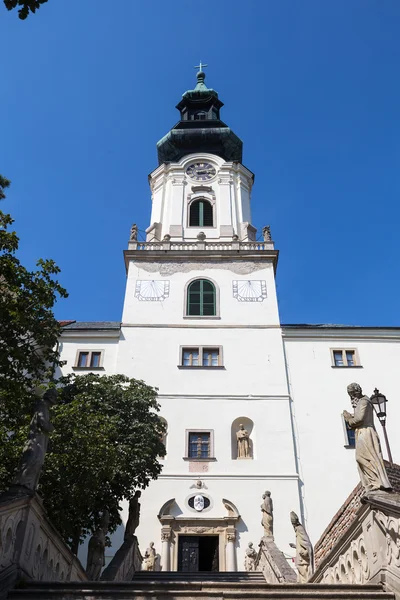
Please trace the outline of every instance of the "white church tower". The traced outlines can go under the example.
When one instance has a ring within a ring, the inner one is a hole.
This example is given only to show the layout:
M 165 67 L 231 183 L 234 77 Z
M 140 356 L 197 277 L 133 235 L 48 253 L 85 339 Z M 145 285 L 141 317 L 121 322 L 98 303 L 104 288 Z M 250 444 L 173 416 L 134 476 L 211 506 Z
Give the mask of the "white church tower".
M 157 144 L 159 165 L 149 176 L 152 199 L 151 217 L 146 242 L 137 241 L 134 227 L 125 256 L 128 277 L 116 367 L 116 371 L 140 379 L 159 388 L 161 415 L 167 424 L 166 451 L 161 476 L 141 496 L 141 521 L 137 534 L 142 551 L 154 540 L 162 570 L 243 570 L 245 550 L 250 540 L 256 546 L 263 534 L 260 507 L 263 493 L 269 489 L 274 503 L 275 542 L 284 552 L 292 554 L 288 546 L 294 536 L 288 513 L 293 509 L 301 515 L 300 487 L 284 353 L 275 288 L 275 273 L 278 255 L 266 229 L 263 242 L 256 242 L 256 231 L 251 222 L 251 193 L 255 175 L 242 164 L 242 142 L 220 118 L 221 103 L 216 92 L 205 85 L 201 63 L 195 89 L 186 92 L 179 103 L 180 121 Z M 237 441 L 237 431 L 242 431 L 243 441 Z

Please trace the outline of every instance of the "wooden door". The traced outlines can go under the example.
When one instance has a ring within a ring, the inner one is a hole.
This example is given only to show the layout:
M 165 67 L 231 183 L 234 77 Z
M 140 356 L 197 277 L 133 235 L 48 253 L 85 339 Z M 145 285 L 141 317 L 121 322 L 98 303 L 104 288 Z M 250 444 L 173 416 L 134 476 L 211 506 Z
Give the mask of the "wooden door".
M 179 536 L 178 551 L 178 571 L 187 572 L 199 572 L 199 537 L 195 536 Z

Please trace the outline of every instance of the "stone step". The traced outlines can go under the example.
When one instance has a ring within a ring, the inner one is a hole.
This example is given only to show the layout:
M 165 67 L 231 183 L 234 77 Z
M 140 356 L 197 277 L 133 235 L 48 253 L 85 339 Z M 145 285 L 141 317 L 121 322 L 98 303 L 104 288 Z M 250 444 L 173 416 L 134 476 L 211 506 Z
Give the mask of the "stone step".
M 163 571 L 157 572 L 140 571 L 134 574 L 134 581 L 161 581 L 178 581 L 183 580 L 200 581 L 256 581 L 265 582 L 265 578 L 261 572 L 208 572 L 193 572 L 189 573 L 172 571 L 168 572 Z
M 297 600 L 394 600 L 394 594 L 385 592 L 380 585 L 361 585 L 291 584 L 259 584 L 255 587 L 248 582 L 225 582 L 224 586 L 216 585 L 217 582 L 194 580 L 187 576 L 186 581 L 179 582 L 175 581 L 159 580 L 123 582 L 32 582 L 9 592 L 9 600 L 150 600 L 177 600 L 181 598 L 189 598 L 193 600 L 203 600 L 210 598 L 236 600 L 262 600 Z

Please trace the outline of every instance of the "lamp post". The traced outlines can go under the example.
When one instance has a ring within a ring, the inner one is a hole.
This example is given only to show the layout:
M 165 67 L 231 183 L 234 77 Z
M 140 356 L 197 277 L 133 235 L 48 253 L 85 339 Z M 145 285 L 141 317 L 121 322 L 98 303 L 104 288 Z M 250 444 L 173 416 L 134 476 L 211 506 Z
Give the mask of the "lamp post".
M 373 394 L 370 398 L 372 404 L 375 412 L 381 424 L 383 431 L 390 465 L 393 465 L 393 461 L 386 429 L 386 404 L 388 400 L 384 394 L 380 393 L 376 387 Z

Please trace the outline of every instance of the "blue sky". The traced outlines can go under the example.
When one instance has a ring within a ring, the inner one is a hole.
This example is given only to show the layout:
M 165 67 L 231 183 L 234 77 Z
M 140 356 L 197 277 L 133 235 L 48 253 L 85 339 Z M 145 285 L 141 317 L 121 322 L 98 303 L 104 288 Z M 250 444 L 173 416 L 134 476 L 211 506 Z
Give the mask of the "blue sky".
M 207 4 L 192 0 L 50 0 L 24 22 L 0 6 L 0 48 L 2 59 L 0 172 L 12 180 L 12 187 L 0 209 L 13 213 L 21 240 L 20 259 L 31 267 L 39 257 L 54 258 L 62 270 L 60 279 L 71 295 L 56 306 L 56 317 L 80 320 L 120 320 L 125 284 L 125 270 L 122 256 L 133 221 L 143 230 L 149 225 L 150 203 L 147 175 L 157 166 L 156 143 L 176 122 L 179 114 L 174 108 L 184 91 L 195 84 L 195 66 L 200 59 L 208 63 L 206 83 L 218 91 L 224 105 L 222 117 L 244 141 L 244 164 L 257 175 L 253 195 L 253 223 L 259 228 L 269 223 L 280 255 L 277 279 L 281 318 L 284 323 L 321 322 L 368 325 L 400 325 L 398 302 L 400 290 L 399 274 L 400 42 L 400 3 L 396 0 L 246 0 L 221 0 Z

